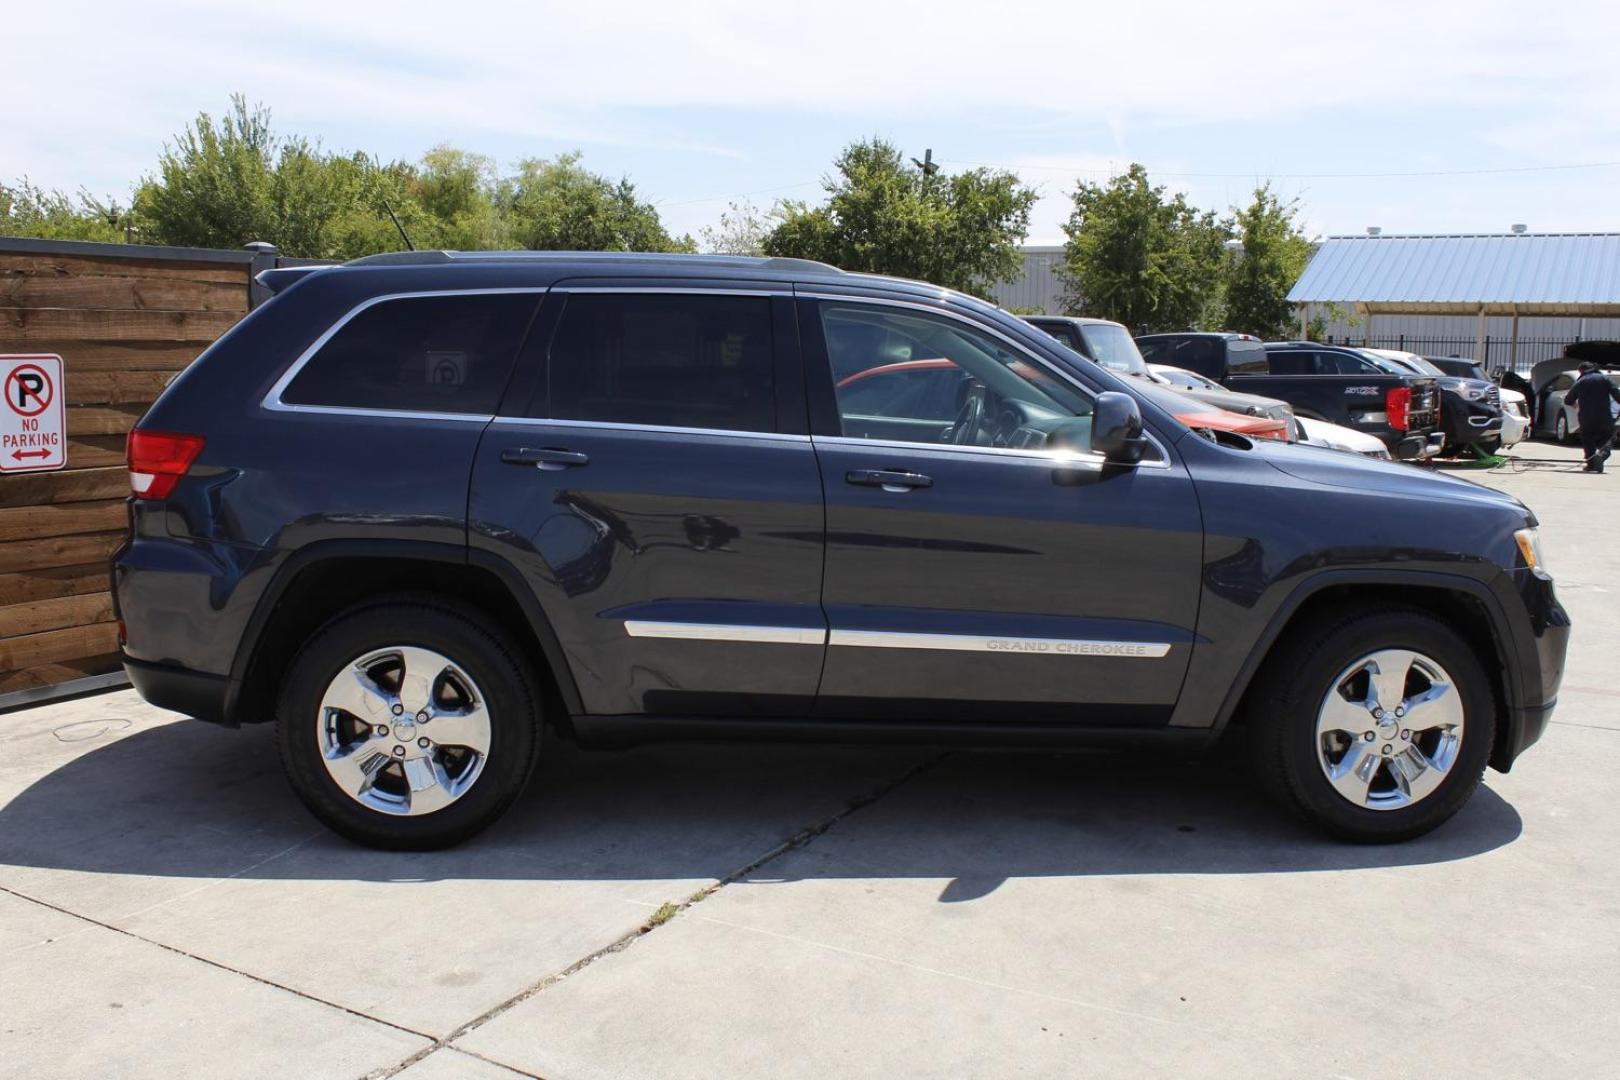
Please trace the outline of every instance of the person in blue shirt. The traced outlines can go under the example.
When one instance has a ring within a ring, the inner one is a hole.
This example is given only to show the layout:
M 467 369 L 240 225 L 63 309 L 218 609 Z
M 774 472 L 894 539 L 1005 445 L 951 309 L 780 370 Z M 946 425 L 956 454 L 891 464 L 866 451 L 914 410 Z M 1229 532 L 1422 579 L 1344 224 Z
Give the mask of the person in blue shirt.
M 1610 400 L 1620 404 L 1620 388 L 1591 361 L 1580 364 L 1580 375 L 1565 396 L 1564 404 L 1576 406 L 1578 428 L 1586 463 L 1583 471 L 1602 473 L 1604 464 L 1610 455 L 1615 432 L 1615 420 L 1610 408 Z

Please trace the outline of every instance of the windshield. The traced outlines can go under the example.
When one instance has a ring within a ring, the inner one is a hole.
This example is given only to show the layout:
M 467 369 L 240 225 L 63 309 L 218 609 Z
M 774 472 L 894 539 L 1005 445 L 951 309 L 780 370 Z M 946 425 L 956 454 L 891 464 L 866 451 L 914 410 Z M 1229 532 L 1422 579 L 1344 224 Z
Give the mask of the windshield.
M 1386 371 L 1398 374 L 1416 373 L 1431 376 L 1445 377 L 1446 373 L 1424 358 L 1418 355 L 1395 350 L 1373 349 L 1361 349 L 1362 354 Z
M 1145 362 L 1134 341 L 1122 325 L 1100 324 L 1082 324 L 1081 332 L 1090 356 L 1099 364 L 1111 370 L 1127 374 L 1144 375 L 1147 371 Z

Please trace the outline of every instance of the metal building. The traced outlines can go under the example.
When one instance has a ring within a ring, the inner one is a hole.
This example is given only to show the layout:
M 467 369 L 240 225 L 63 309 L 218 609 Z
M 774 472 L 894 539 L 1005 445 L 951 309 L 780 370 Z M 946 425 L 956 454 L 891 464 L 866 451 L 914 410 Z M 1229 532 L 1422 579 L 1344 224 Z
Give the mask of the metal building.
M 1434 340 L 1472 328 L 1472 357 L 1489 366 L 1524 366 L 1520 340 L 1527 334 L 1538 342 L 1620 337 L 1620 233 L 1538 234 L 1516 229 L 1511 234 L 1340 236 L 1325 240 L 1287 298 L 1299 307 L 1302 332 L 1314 315 L 1353 313 L 1354 326 L 1341 316 L 1327 331 L 1330 336 L 1384 343 L 1395 336 Z M 1505 352 L 1489 345 L 1505 333 Z
M 1005 309 L 1030 313 L 1059 314 L 1064 312 L 1063 297 L 1066 287 L 1059 274 L 1063 261 L 1064 248 L 1060 245 L 1026 245 L 1019 248 L 1022 259 L 1022 274 L 1017 280 L 992 287 L 989 298 Z

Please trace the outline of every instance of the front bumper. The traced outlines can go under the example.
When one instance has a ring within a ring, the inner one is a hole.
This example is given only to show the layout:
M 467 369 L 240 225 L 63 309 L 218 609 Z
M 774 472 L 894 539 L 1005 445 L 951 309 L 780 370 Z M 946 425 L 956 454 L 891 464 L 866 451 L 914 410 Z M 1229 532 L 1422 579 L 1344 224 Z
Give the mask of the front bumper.
M 1555 707 L 1564 670 L 1571 625 L 1567 614 L 1557 601 L 1552 581 L 1521 569 L 1512 575 L 1524 607 L 1515 620 L 1518 693 L 1509 701 L 1503 717 L 1504 729 L 1499 731 L 1489 764 L 1501 772 L 1508 772 L 1517 756 L 1540 739 Z

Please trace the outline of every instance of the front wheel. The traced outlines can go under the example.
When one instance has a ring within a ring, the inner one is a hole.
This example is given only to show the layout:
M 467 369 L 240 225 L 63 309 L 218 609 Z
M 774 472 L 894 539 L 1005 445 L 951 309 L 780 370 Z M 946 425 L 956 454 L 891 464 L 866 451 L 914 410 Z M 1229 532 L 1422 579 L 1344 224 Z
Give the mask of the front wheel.
M 1249 720 L 1252 759 L 1262 785 L 1314 825 L 1344 840 L 1377 843 L 1410 839 L 1434 829 L 1459 811 L 1480 784 L 1494 736 L 1494 702 L 1485 672 L 1468 644 L 1441 621 L 1416 610 L 1352 613 L 1299 629 L 1270 661 L 1251 701 Z
M 1560 412 L 1555 419 L 1554 431 L 1555 441 L 1561 444 L 1568 443 L 1570 436 L 1569 426 L 1567 417 L 1564 413 Z
M 535 690 L 520 652 L 502 635 L 457 608 L 434 601 L 399 601 L 357 607 L 327 623 L 303 648 L 288 670 L 277 712 L 277 735 L 284 767 L 292 787 L 312 813 L 334 831 L 358 843 L 385 849 L 418 850 L 452 845 L 480 831 L 503 813 L 523 788 L 536 760 L 539 729 Z

